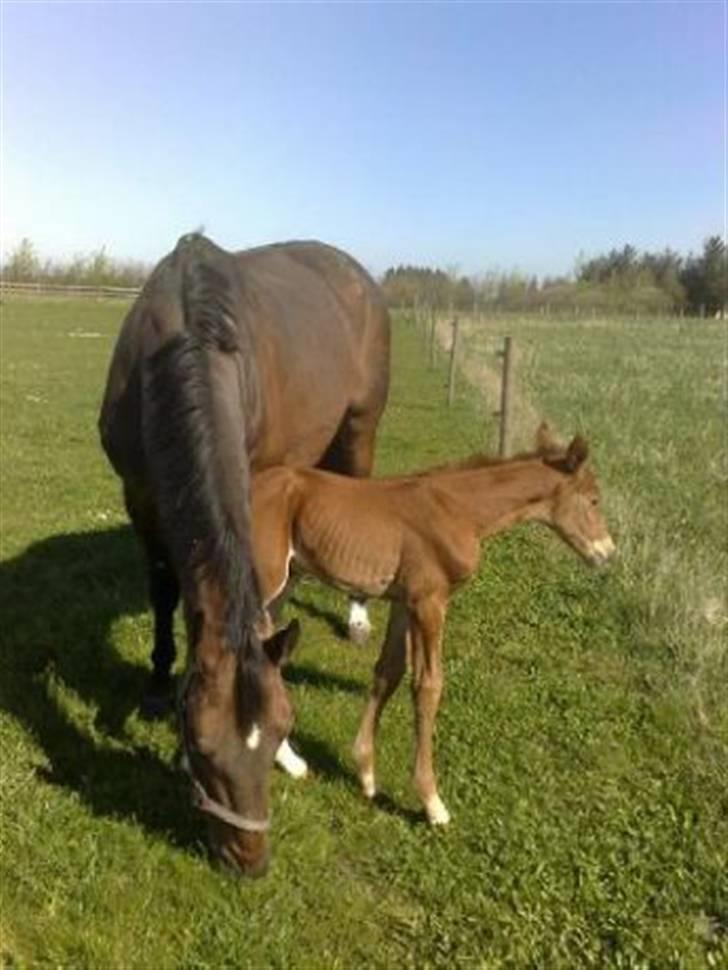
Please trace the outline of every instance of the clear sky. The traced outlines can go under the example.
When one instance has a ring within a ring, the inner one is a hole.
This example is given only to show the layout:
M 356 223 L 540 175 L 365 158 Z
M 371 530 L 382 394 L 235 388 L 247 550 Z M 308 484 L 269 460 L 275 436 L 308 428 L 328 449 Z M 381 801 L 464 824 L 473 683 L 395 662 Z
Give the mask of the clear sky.
M 211 238 L 233 249 L 286 238 L 318 238 L 343 246 L 377 273 L 397 261 L 436 264 L 466 272 L 514 268 L 540 274 L 570 271 L 580 250 L 590 255 L 629 241 L 639 248 L 699 249 L 705 235 L 724 232 L 725 2 L 423 3 L 19 3 L 2 0 L 2 233 L 5 253 L 27 235 L 43 255 L 65 257 L 107 245 L 111 255 L 155 261 L 171 248 L 180 234 L 203 225 Z

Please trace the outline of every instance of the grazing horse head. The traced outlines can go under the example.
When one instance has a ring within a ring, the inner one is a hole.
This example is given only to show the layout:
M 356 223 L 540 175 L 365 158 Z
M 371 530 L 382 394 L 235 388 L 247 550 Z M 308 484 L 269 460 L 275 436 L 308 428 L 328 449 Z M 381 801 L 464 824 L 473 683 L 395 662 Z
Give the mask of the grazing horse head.
M 293 728 L 293 712 L 281 675 L 281 669 L 299 638 L 299 624 L 295 621 L 265 641 L 254 660 L 249 657 L 244 666 L 235 652 L 210 650 L 203 642 L 198 651 L 198 659 L 187 675 L 180 707 L 181 730 L 188 771 L 193 784 L 195 805 L 207 816 L 209 848 L 215 857 L 233 870 L 253 876 L 266 873 L 269 856 L 267 832 L 270 824 L 268 778 L 278 746 Z
M 562 479 L 545 505 L 545 513 L 542 520 L 551 527 L 580 555 L 591 564 L 599 566 L 605 564 L 615 552 L 616 546 L 611 537 L 600 506 L 601 497 L 598 483 L 593 471 L 587 464 L 588 446 L 583 437 L 577 435 L 565 449 L 553 439 L 549 426 L 544 422 L 537 431 L 537 445 L 544 458 L 545 463 L 562 474 Z

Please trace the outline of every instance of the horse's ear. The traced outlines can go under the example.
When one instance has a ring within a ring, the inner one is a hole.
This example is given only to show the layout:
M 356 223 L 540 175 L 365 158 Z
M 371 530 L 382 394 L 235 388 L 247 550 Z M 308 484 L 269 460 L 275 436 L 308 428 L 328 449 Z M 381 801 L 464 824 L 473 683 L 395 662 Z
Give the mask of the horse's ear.
M 565 460 L 565 464 L 568 471 L 573 473 L 581 467 L 588 457 L 588 445 L 585 439 L 580 435 L 574 437 L 567 450 Z
M 539 451 L 546 452 L 556 450 L 560 447 L 555 439 L 550 424 L 544 419 L 536 430 L 536 443 Z
M 297 643 L 300 635 L 300 622 L 294 618 L 288 625 L 264 642 L 264 649 L 271 663 L 278 667 L 285 664 Z

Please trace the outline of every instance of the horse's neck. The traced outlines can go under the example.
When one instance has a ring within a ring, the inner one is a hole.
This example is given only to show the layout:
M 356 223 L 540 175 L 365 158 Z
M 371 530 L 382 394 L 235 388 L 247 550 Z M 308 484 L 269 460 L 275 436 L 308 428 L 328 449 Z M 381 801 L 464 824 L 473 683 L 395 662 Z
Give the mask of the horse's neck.
M 469 520 L 480 539 L 496 534 L 520 522 L 544 518 L 546 501 L 553 492 L 559 480 L 558 473 L 546 465 L 539 458 L 526 458 L 448 474 L 437 480 L 437 486 L 455 501 L 461 514 Z

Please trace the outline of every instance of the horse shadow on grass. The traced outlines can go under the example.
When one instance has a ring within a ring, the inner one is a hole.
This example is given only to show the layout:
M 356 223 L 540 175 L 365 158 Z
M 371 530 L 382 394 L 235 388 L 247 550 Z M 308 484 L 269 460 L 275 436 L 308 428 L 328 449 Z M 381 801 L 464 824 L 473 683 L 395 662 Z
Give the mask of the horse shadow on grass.
M 21 724 L 42 749 L 47 763 L 38 773 L 45 781 L 74 791 L 96 815 L 128 819 L 181 848 L 201 849 L 202 821 L 190 805 L 187 779 L 174 765 L 146 747 L 133 744 L 124 730 L 128 719 L 136 709 L 150 670 L 148 664 L 131 662 L 119 653 L 114 643 L 115 624 L 147 610 L 146 577 L 138 542 L 129 526 L 106 530 L 58 535 L 36 542 L 16 557 L 0 564 L 0 610 L 4 625 L 0 642 L 0 706 Z M 361 691 L 357 683 L 304 666 L 291 666 L 287 679 L 321 689 Z M 351 774 L 321 739 L 309 739 L 313 763 L 325 773 Z M 76 720 L 69 712 L 81 707 L 93 712 L 91 728 L 86 711 Z
M 321 607 L 314 603 L 302 598 L 298 595 L 295 595 L 290 598 L 290 602 L 296 609 L 304 612 L 313 619 L 317 619 L 322 621 L 327 625 L 334 636 L 343 641 L 348 640 L 348 629 L 347 625 L 339 615 L 330 610 Z

